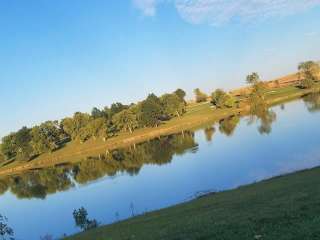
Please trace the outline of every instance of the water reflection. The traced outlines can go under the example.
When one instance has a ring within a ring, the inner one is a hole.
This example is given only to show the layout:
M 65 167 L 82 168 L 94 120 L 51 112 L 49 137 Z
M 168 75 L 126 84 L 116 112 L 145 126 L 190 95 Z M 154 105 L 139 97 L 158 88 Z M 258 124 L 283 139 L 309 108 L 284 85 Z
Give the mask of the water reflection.
M 62 166 L 54 168 L 36 170 L 15 176 L 11 176 L 0 180 L 0 193 L 2 194 L 9 190 L 19 199 L 28 198 L 35 198 L 44 199 L 48 194 L 52 194 L 60 191 L 64 191 L 74 186 L 74 182 L 80 184 L 84 184 L 96 180 L 105 176 L 114 176 L 118 173 L 124 172 L 130 175 L 137 175 L 144 164 L 152 164 L 161 165 L 170 163 L 174 155 L 181 155 L 188 151 L 197 152 L 197 145 L 195 141 L 193 132 L 188 131 L 180 134 L 171 135 L 154 139 L 144 143 L 132 146 L 128 148 L 115 150 L 110 152 L 104 153 L 94 157 L 89 157 L 74 165 L 70 166 Z
M 315 112 L 320 111 L 320 93 L 316 92 L 318 93 L 312 93 L 307 95 L 303 97 L 303 99 L 307 108 L 310 112 Z
M 213 126 L 209 126 L 205 128 L 204 131 L 206 138 L 207 142 L 211 142 L 214 134 L 216 130 L 215 129 Z
M 232 136 L 237 126 L 240 121 L 240 117 L 237 115 L 233 115 L 233 116 L 223 119 L 219 121 L 219 131 L 223 134 L 227 135 L 228 136 Z
M 251 113 L 248 123 L 250 125 L 254 123 L 255 122 L 259 122 L 258 131 L 262 134 L 270 134 L 272 130 L 272 124 L 276 121 L 277 117 L 276 113 L 271 109 L 267 107 L 268 106 L 262 104 L 262 105 L 257 106 Z M 285 106 L 282 104 L 280 108 L 283 110 L 284 110 Z

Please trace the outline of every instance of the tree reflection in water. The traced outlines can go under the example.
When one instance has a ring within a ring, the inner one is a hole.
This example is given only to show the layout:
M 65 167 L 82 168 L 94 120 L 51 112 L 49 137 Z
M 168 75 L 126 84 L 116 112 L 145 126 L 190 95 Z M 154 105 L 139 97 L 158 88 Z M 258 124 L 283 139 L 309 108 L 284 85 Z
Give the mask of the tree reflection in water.
M 320 111 L 320 93 L 318 92 L 314 93 L 312 93 L 307 95 L 303 97 L 303 100 L 309 112 L 315 112 Z
M 251 111 L 250 117 L 248 123 L 251 124 L 258 121 L 260 122 L 260 124 L 258 128 L 259 133 L 262 134 L 270 134 L 272 130 L 272 124 L 276 121 L 277 117 L 276 113 L 265 104 L 259 104 L 261 105 L 256 105 Z
M 87 158 L 74 165 L 63 166 L 52 168 L 35 170 L 21 174 L 0 179 L 0 195 L 9 190 L 19 198 L 37 198 L 44 199 L 48 194 L 52 194 L 61 191 L 65 191 L 74 186 L 74 181 L 80 184 L 84 184 L 96 180 L 105 176 L 114 176 L 118 173 L 124 172 L 130 175 L 137 175 L 144 164 L 151 164 L 160 165 L 170 163 L 174 155 L 182 155 L 188 151 L 195 152 L 198 146 L 195 141 L 193 132 L 188 131 L 181 134 L 177 134 L 161 137 L 139 144 L 127 148 L 114 150 L 107 154 L 101 154 L 97 156 Z

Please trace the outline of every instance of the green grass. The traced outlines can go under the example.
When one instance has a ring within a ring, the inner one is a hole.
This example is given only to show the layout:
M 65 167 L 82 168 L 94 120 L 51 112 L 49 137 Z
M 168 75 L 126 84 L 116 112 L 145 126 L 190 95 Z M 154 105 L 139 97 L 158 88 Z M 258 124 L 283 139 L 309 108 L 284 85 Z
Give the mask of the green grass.
M 110 225 L 100 227 L 96 229 L 67 238 L 67 240 L 127 240 L 131 239 L 146 240 L 204 240 L 208 239 L 223 240 L 245 240 L 249 239 L 276 240 L 315 240 L 320 238 L 320 167 L 284 176 L 278 177 L 229 191 L 222 192 L 206 196 L 193 201 L 143 215 L 124 221 Z
M 156 137 L 180 132 L 184 130 L 188 130 L 195 129 L 201 126 L 206 125 L 227 117 L 231 115 L 240 113 L 244 114 L 248 113 L 248 108 L 245 107 L 240 109 L 217 109 L 215 110 L 210 107 L 210 103 L 188 104 L 186 114 L 179 118 L 175 118 L 169 121 L 168 121 L 156 128 L 149 128 L 139 129 L 132 133 L 121 133 L 117 136 L 109 139 L 105 142 L 100 139 L 94 140 L 92 139 L 82 144 L 76 141 L 70 142 L 64 147 L 52 153 L 46 153 L 29 162 L 13 162 L 0 167 L 0 176 L 4 176 L 21 172 L 35 168 L 45 168 L 58 164 L 78 162 L 90 156 L 95 156 L 109 150 L 128 146 L 137 143 L 143 142 Z M 297 98 L 310 91 L 311 90 L 303 90 L 290 86 L 267 92 L 267 98 L 270 105 L 278 104 L 282 102 Z

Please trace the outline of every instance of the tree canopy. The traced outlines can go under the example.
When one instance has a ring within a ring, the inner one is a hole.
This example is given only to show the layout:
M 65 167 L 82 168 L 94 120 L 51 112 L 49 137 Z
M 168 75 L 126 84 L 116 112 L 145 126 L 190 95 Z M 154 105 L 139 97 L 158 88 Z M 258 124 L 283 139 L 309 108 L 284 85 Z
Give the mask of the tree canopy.
M 211 103 L 218 108 L 231 108 L 236 106 L 236 99 L 232 96 L 229 94 L 228 94 L 221 89 L 216 89 L 211 95 Z
M 299 72 L 300 86 L 303 88 L 312 88 L 315 82 L 320 80 L 320 64 L 312 61 L 307 61 L 299 64 L 298 68 Z
M 207 96 L 208 98 L 207 94 L 206 94 L 199 89 L 200 88 L 196 88 L 195 90 L 194 88 L 195 100 L 195 101 L 199 103 L 199 102 L 203 102 L 207 101 Z

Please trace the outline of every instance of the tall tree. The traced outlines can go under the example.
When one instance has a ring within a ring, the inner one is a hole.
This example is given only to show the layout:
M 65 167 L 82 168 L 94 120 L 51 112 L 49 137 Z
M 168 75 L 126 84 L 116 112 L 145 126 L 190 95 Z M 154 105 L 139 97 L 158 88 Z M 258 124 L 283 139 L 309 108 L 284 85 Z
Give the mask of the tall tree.
M 261 81 L 260 78 L 259 74 L 257 72 L 253 72 L 253 73 L 247 76 L 246 81 L 248 84 L 253 85 Z
M 105 116 L 105 112 L 95 107 L 94 107 L 91 112 L 91 115 L 94 119 L 103 117 Z
M 139 123 L 138 125 L 137 115 L 131 110 L 129 109 L 126 109 L 114 115 L 112 119 L 113 122 L 120 131 L 130 131 L 130 133 L 132 133 L 134 129 L 138 127 Z
M 207 100 L 207 95 L 204 93 L 198 88 L 196 88 L 195 90 L 194 88 L 195 100 L 197 103 L 202 102 L 208 101 Z
M 31 133 L 32 138 L 31 143 L 31 145 L 33 149 L 35 154 L 40 154 L 46 152 L 51 152 L 55 150 L 59 147 L 59 142 L 61 139 L 62 133 L 57 121 L 48 121 L 46 122 L 41 124 L 40 126 L 36 126 L 32 128 Z
M 266 91 L 266 87 L 265 83 L 261 81 L 259 76 L 257 72 L 256 74 L 255 72 L 247 76 L 247 84 L 248 82 L 251 86 L 251 92 L 249 96 L 249 99 L 251 107 L 251 112 L 253 113 L 259 109 L 260 107 L 265 108 L 267 103 L 266 103 L 265 99 Z
M 181 101 L 185 102 L 185 99 L 184 99 L 186 95 L 186 92 L 183 90 L 179 88 L 174 92 L 181 100 Z
M 318 63 L 311 61 L 307 61 L 299 64 L 298 68 L 301 87 L 306 88 L 312 88 L 315 82 L 320 80 L 320 66 Z
M 141 104 L 141 110 L 139 118 L 141 124 L 140 125 L 144 126 L 153 127 L 158 126 L 160 122 L 160 118 L 162 114 L 162 108 L 160 99 L 155 95 L 154 94 L 150 94 Z
M 182 99 L 175 94 L 165 94 L 160 98 L 163 110 L 163 114 L 164 114 L 170 118 L 177 116 L 181 116 L 185 111 L 185 105 L 183 99 Z
M 61 125 L 63 129 L 73 140 L 77 139 L 80 135 L 81 131 L 83 134 L 82 128 L 84 128 L 88 125 L 91 120 L 90 114 L 77 112 L 77 113 L 74 114 L 73 118 L 66 118 L 61 121 Z

